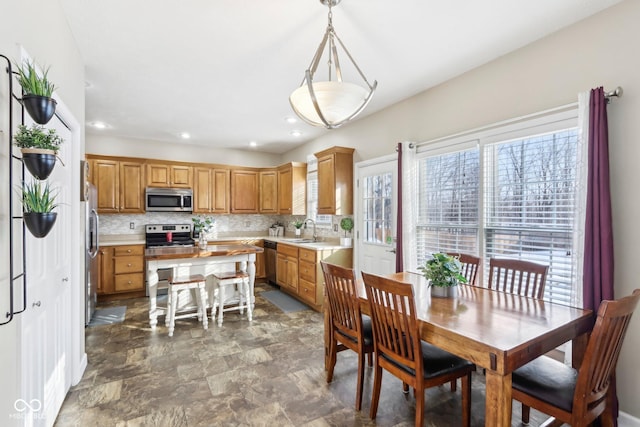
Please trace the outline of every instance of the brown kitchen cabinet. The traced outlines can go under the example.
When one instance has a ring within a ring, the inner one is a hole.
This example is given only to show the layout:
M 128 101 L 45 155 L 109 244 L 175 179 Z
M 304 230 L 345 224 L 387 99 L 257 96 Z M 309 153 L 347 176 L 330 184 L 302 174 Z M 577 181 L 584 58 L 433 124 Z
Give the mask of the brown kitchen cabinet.
M 254 214 L 259 213 L 259 174 L 258 170 L 234 169 L 231 172 L 231 213 Z
M 145 295 L 145 276 L 144 245 L 119 245 L 101 247 L 98 252 L 99 262 L 99 271 L 98 294 L 101 299 L 112 299 L 141 296 Z
M 165 163 L 146 163 L 147 185 L 149 187 L 162 187 L 167 188 L 171 187 L 176 188 L 193 188 L 193 167 L 188 165 Z
M 351 268 L 353 264 L 352 248 L 341 248 L 316 250 L 278 243 L 277 260 L 277 281 L 282 290 L 308 305 L 316 311 L 322 311 L 324 299 L 324 278 L 320 263 L 321 259 L 332 264 Z M 290 266 L 295 264 L 297 272 L 297 280 L 294 280 L 289 276 L 296 274 Z M 295 281 L 295 287 L 290 284 Z
M 269 170 L 263 170 L 259 172 L 259 185 L 260 189 L 259 194 L 259 212 L 267 214 L 278 214 L 278 172 L 274 168 Z
M 144 194 L 144 166 L 141 162 L 103 157 L 98 158 L 86 157 L 90 163 L 90 177 L 97 190 L 97 213 L 145 213 Z
M 194 202 L 193 213 L 229 213 L 230 209 L 230 170 L 218 167 L 214 168 L 206 167 L 194 167 Z
M 317 158 L 318 178 L 318 214 L 343 215 L 353 215 L 353 148 L 341 147 L 336 146 L 314 154 Z
M 289 293 L 297 296 L 298 292 L 298 247 L 279 243 L 277 248 L 276 263 L 276 283 L 281 286 L 281 289 L 286 291 Z
M 278 213 L 290 215 L 306 215 L 306 185 L 307 165 L 303 163 L 292 162 L 287 164 L 283 165 L 278 168 Z

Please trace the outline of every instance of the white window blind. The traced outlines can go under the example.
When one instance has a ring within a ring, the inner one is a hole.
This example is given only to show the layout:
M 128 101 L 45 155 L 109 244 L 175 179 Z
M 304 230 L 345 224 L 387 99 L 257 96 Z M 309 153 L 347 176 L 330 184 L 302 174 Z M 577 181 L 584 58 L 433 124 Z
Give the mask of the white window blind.
M 572 267 L 573 224 L 575 213 L 577 129 L 570 129 L 521 139 L 485 145 L 484 167 L 485 185 L 485 221 L 484 228 L 485 258 L 516 258 L 548 265 L 549 269 L 545 291 L 545 299 L 567 304 L 571 302 L 573 274 Z
M 422 265 L 434 252 L 460 252 L 474 254 L 478 253 L 479 203 L 480 174 L 479 149 L 477 147 L 457 152 L 433 155 L 420 159 L 418 168 L 419 191 L 417 221 L 417 247 L 418 265 Z

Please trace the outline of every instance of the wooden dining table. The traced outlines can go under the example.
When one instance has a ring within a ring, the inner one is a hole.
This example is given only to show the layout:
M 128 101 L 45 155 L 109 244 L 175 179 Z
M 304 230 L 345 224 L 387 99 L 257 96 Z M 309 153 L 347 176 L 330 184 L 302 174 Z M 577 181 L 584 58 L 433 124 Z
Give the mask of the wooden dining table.
M 413 288 L 421 338 L 425 341 L 473 362 L 486 370 L 486 403 L 485 426 L 511 426 L 512 400 L 512 372 L 519 367 L 567 342 L 572 341 L 573 350 L 572 354 L 574 366 L 579 366 L 594 320 L 593 311 L 468 285 L 459 285 L 456 298 L 431 298 L 427 282 L 422 275 L 411 273 L 397 273 L 384 276 L 392 279 L 410 284 Z M 358 288 L 363 313 L 370 314 L 363 283 L 359 280 Z M 327 349 L 331 339 L 330 322 L 325 321 L 325 345 Z

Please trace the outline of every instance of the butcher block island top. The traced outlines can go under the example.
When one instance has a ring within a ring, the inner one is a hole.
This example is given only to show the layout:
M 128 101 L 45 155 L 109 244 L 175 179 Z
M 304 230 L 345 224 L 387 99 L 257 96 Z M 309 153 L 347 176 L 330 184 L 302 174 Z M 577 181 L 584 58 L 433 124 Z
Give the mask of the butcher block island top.
M 185 258 L 203 258 L 221 256 L 229 256 L 264 252 L 263 248 L 246 244 L 236 244 L 234 245 L 209 245 L 205 248 L 193 247 L 182 247 L 178 246 L 168 247 L 149 248 L 145 249 L 145 258 L 147 261 L 154 260 L 180 259 Z

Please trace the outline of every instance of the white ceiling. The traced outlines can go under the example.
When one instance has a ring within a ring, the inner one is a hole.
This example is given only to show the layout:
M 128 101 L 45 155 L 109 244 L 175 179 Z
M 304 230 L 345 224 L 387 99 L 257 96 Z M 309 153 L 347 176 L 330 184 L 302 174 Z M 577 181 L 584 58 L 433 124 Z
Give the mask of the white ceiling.
M 289 124 L 284 118 L 295 116 L 288 102 L 289 94 L 299 86 L 326 27 L 328 9 L 317 0 L 60 0 L 86 66 L 86 116 L 88 133 L 102 132 L 107 135 L 229 148 L 249 149 L 249 141 L 257 141 L 257 151 L 281 153 L 330 131 L 300 122 Z M 333 11 L 333 21 L 336 31 L 368 79 L 378 81 L 378 88 L 363 117 L 458 75 L 615 4 L 621 0 L 343 0 Z M 91 128 L 90 122 L 106 122 L 109 128 L 99 131 Z M 193 136 L 186 142 L 178 136 L 183 131 Z M 294 128 L 304 133 L 300 138 L 289 134 Z

